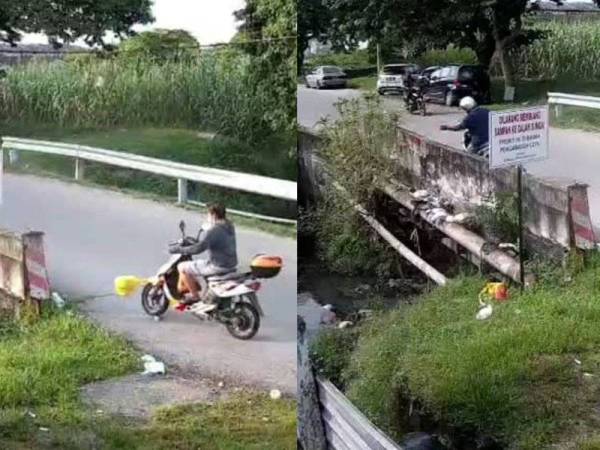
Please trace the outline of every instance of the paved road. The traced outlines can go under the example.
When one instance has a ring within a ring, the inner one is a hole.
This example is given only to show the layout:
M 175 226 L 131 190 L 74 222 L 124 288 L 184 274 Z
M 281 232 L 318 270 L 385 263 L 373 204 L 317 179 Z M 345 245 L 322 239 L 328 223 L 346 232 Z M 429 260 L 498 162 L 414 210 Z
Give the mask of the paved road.
M 5 174 L 3 204 L 0 208 L 0 226 L 18 231 L 29 229 L 46 232 L 47 258 L 53 287 L 72 298 L 111 292 L 115 276 L 126 274 L 151 276 L 167 257 L 166 244 L 178 237 L 178 221 L 183 218 L 193 230 L 200 222 L 199 214 L 148 200 L 137 199 L 118 193 L 37 177 Z M 239 260 L 246 263 L 252 255 L 263 251 L 283 256 L 286 267 L 277 278 L 265 281 L 260 296 L 266 315 L 260 331 L 253 340 L 245 342 L 231 338 L 222 325 L 202 322 L 191 316 L 170 311 L 162 322 L 155 322 L 142 311 L 138 296 L 125 300 L 114 297 L 90 300 L 84 304 L 84 309 L 104 326 L 126 336 L 142 349 L 160 357 L 165 361 L 201 375 L 220 377 L 257 385 L 268 389 L 277 388 L 289 393 L 296 393 L 296 293 L 297 277 L 296 241 L 246 229 L 238 229 Z
M 550 135 L 549 160 L 526 164 L 526 169 L 531 173 L 539 176 L 566 181 L 578 181 L 589 185 L 588 194 L 592 219 L 596 229 L 600 232 L 600 150 L 600 134 L 578 130 L 555 128 L 551 128 Z M 425 117 L 403 114 L 400 119 L 403 125 L 436 141 L 458 148 L 462 148 L 462 133 L 443 131 L 438 130 L 441 124 L 452 124 L 458 122 L 463 115 L 457 108 L 450 108 L 440 105 L 428 104 L 429 115 Z M 334 104 L 342 98 L 349 99 L 361 96 L 359 91 L 349 89 L 317 91 L 298 86 L 298 121 L 305 127 L 315 127 L 316 122 L 323 116 L 328 116 L 334 120 L 339 117 Z M 383 100 L 383 108 L 392 111 L 402 111 L 403 105 L 400 96 L 386 96 Z

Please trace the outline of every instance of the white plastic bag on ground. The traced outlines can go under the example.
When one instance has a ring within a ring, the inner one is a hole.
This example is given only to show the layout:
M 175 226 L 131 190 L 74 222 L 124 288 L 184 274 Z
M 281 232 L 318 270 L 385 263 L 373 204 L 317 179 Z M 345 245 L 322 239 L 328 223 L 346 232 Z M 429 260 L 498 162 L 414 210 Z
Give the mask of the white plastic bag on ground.
M 141 358 L 144 363 L 144 372 L 142 372 L 143 375 L 152 374 L 165 374 L 165 366 L 163 362 L 157 360 L 151 355 L 147 354 L 141 357 Z

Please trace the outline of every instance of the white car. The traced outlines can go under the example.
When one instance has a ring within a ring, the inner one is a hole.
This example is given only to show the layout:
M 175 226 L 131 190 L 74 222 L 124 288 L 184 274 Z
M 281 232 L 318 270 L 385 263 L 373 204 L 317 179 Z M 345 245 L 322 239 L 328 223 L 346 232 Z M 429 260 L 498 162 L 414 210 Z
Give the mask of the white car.
M 347 76 L 340 67 L 332 66 L 318 66 L 310 73 L 305 76 L 305 86 L 311 88 L 313 87 L 319 89 L 329 87 L 345 88 L 347 84 Z
M 407 74 L 417 72 L 420 68 L 414 64 L 390 64 L 383 66 L 382 71 L 378 77 L 377 90 L 380 95 L 383 95 L 389 92 L 401 94 L 404 89 L 404 79 Z

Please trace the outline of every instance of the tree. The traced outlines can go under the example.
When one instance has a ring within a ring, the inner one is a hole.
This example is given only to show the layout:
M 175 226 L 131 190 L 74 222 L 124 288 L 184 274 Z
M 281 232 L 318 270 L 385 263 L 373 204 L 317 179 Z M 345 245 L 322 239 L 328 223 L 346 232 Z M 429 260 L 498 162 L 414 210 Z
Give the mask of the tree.
M 474 50 L 481 64 L 489 66 L 495 57 L 500 63 L 504 76 L 506 93 L 514 92 L 515 78 L 509 51 L 519 46 L 526 45 L 542 37 L 541 32 L 524 27 L 523 16 L 529 12 L 532 5 L 528 0 L 335 0 L 325 0 L 332 11 L 333 20 L 331 21 L 330 36 L 334 41 L 351 43 L 361 39 L 379 42 L 391 34 L 416 42 L 428 41 L 442 48 L 451 43 Z M 599 5 L 600 0 L 594 0 Z
M 200 47 L 198 41 L 188 32 L 184 30 L 179 30 L 157 29 L 157 30 L 143 32 L 128 39 L 122 42 L 119 55 L 127 58 L 134 57 L 142 57 L 158 61 L 168 61 L 191 60 L 198 56 L 200 51 Z
M 300 72 L 304 61 L 304 54 L 309 44 L 310 40 L 315 39 L 322 41 L 326 41 L 326 33 L 329 27 L 331 18 L 330 13 L 330 9 L 324 4 L 323 0 L 298 0 L 298 26 L 297 49 L 297 64 L 298 72 Z
M 238 44 L 241 50 L 253 56 L 252 70 L 255 81 L 253 88 L 260 97 L 271 105 L 269 114 L 265 119 L 270 122 L 273 130 L 291 130 L 295 127 L 296 109 L 296 28 L 296 0 L 247 0 L 246 7 L 233 13 L 240 23 L 238 27 L 239 31 L 233 42 Z
M 0 40 L 14 44 L 20 40 L 22 33 L 43 33 L 47 35 L 50 43 L 59 46 L 65 43 L 69 43 L 81 38 L 89 45 L 105 45 L 105 35 L 108 31 L 119 37 L 133 35 L 132 26 L 136 24 L 142 24 L 152 22 L 151 8 L 152 0 L 104 0 L 100 1 L 80 0 L 0 0 Z

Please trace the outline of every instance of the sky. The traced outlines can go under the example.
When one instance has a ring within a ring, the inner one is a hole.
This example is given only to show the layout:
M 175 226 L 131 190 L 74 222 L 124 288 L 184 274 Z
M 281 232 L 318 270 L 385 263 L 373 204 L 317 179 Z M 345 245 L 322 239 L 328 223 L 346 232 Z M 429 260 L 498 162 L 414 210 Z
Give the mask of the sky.
M 232 13 L 244 6 L 246 0 L 154 0 L 153 13 L 156 21 L 148 26 L 135 26 L 136 31 L 150 30 L 156 28 L 174 28 L 188 30 L 198 39 L 201 44 L 210 44 L 218 42 L 228 42 L 236 32 L 236 24 Z M 23 43 L 47 43 L 45 36 L 38 34 L 29 34 L 24 36 Z

